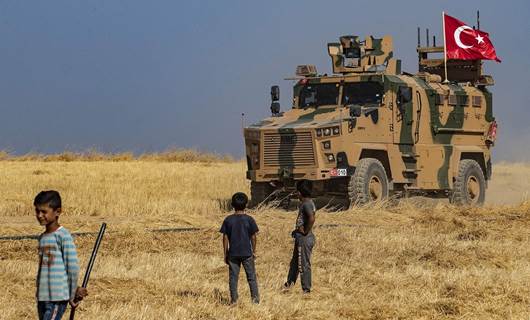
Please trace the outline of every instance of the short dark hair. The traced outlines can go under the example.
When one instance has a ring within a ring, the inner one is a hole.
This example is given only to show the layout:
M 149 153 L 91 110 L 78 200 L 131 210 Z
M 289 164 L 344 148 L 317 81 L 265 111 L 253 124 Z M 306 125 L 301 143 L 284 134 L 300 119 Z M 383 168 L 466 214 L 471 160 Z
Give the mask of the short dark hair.
M 231 203 L 232 207 L 236 210 L 244 210 L 246 207 L 248 202 L 248 198 L 246 194 L 242 192 L 236 192 L 232 197 Z
M 58 192 L 54 190 L 49 190 L 45 191 L 42 191 L 38 193 L 33 202 L 34 206 L 47 204 L 52 209 L 56 210 L 62 207 L 62 203 L 61 198 L 59 192 Z
M 304 180 L 306 179 L 302 180 L 299 180 L 296 185 L 297 190 L 303 197 L 307 197 L 306 198 L 311 196 L 311 188 L 312 190 L 311 182 L 308 180 Z

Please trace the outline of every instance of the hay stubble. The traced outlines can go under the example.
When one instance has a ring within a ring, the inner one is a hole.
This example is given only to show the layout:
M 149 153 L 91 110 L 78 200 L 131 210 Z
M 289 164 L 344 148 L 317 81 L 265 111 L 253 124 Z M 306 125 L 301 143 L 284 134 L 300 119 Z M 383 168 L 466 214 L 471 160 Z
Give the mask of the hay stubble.
M 101 220 L 110 223 L 89 285 L 90 295 L 77 312 L 80 319 L 294 319 L 307 317 L 315 319 L 528 319 L 530 315 L 530 202 L 473 209 L 457 209 L 440 202 L 424 207 L 405 202 L 394 208 L 381 207 L 356 209 L 338 213 L 319 210 L 315 232 L 317 239 L 313 260 L 314 290 L 310 295 L 302 295 L 299 284 L 289 292 L 282 292 L 280 286 L 285 281 L 292 244 L 289 234 L 296 213 L 267 208 L 252 213 L 261 229 L 258 241 L 257 269 L 262 301 L 261 305 L 252 305 L 243 272 L 240 278 L 240 305 L 228 307 L 227 267 L 223 263 L 218 228 L 226 213 L 222 209 L 233 192 L 248 189 L 243 163 L 191 163 L 144 161 L 43 162 L 39 161 L 1 161 L 0 166 L 0 214 L 4 222 L 0 227 L 0 235 L 35 234 L 41 230 L 34 220 L 31 203 L 34 195 L 42 189 L 58 189 L 64 197 L 65 213 L 61 219 L 63 225 L 73 231 L 96 231 Z M 0 283 L 4 293 L 0 297 L 0 319 L 35 319 L 34 282 L 37 261 L 35 240 L 0 241 Z M 90 253 L 94 236 L 76 238 L 83 269 Z M 200 231 L 153 233 L 146 229 L 199 226 Z M 500 180 L 510 174 L 510 165 L 501 165 L 498 170 Z M 529 166 L 519 165 L 511 175 L 530 174 Z

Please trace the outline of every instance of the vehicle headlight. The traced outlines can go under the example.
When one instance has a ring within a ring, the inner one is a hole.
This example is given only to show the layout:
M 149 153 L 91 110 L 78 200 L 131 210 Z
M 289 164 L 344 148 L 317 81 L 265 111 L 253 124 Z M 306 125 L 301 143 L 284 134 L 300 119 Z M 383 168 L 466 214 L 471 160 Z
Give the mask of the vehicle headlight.
M 340 135 L 340 126 L 333 126 L 335 127 L 322 128 L 316 129 L 316 133 L 317 137 L 326 136 L 336 135 Z
M 323 144 L 323 148 L 326 149 L 331 149 L 331 142 L 329 141 L 325 141 L 321 144 Z

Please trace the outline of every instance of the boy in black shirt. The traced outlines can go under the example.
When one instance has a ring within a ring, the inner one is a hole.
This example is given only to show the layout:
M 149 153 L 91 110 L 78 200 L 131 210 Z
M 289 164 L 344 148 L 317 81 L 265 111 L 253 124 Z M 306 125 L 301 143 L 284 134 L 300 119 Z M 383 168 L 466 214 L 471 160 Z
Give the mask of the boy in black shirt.
M 229 267 L 229 286 L 232 304 L 236 303 L 238 299 L 238 294 L 237 289 L 239 273 L 241 264 L 243 265 L 250 288 L 251 295 L 253 303 L 259 303 L 259 294 L 254 262 L 256 251 L 256 235 L 259 230 L 255 220 L 244 211 L 248 202 L 248 198 L 243 192 L 238 192 L 233 195 L 232 200 L 232 206 L 236 212 L 225 218 L 221 227 L 220 231 L 223 235 L 224 260 Z

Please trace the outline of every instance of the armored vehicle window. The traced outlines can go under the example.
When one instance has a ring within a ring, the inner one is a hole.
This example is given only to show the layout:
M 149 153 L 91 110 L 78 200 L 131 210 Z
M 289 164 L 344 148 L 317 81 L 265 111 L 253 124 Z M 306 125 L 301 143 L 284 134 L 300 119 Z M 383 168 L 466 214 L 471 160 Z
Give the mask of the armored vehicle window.
M 473 96 L 472 99 L 472 105 L 475 107 L 480 107 L 481 105 L 481 97 L 479 96 Z
M 457 96 L 457 100 L 459 105 L 465 107 L 469 106 L 468 105 L 468 97 L 467 95 L 465 96 Z
M 360 82 L 356 83 L 347 83 L 344 85 L 343 92 L 342 104 L 347 105 L 357 104 L 361 105 L 370 104 L 375 104 L 379 105 L 381 103 L 383 94 L 383 87 L 381 83 L 375 82 Z
M 435 103 L 439 105 L 443 105 L 445 102 L 445 96 L 441 94 L 436 94 L 435 99 Z
M 468 96 L 466 95 L 450 95 L 448 104 L 451 105 L 463 107 L 467 107 L 468 105 Z
M 312 106 L 316 107 L 324 105 L 337 105 L 338 103 L 339 88 L 337 84 L 331 83 L 333 84 L 310 84 L 306 85 L 301 89 L 300 96 L 300 107 L 304 108 Z

